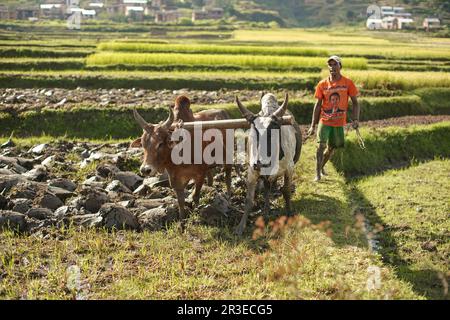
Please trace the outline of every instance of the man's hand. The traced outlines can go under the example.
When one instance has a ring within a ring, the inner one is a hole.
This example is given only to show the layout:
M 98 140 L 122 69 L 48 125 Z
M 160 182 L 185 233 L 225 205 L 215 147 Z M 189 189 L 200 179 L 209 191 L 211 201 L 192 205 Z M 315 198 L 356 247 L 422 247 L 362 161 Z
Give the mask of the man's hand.
M 353 130 L 354 129 L 358 129 L 359 127 L 359 121 L 358 120 L 354 120 L 352 123 Z
M 308 131 L 307 134 L 308 137 L 313 135 L 315 132 L 315 126 L 311 126 Z

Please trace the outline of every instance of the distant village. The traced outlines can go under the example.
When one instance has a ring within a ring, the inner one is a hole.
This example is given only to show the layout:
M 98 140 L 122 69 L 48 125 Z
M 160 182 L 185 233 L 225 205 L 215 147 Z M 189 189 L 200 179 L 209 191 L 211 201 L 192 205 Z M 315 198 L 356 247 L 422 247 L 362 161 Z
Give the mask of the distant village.
M 368 8 L 368 14 L 370 15 L 366 22 L 366 27 L 370 30 L 378 30 L 383 29 L 390 30 L 411 29 L 416 28 L 415 22 L 413 18 L 411 13 L 406 12 L 405 8 L 401 7 L 383 6 L 380 7 L 376 6 L 372 6 Z M 428 31 L 441 28 L 440 20 L 436 18 L 425 18 L 422 23 L 421 29 L 422 28 Z M 369 10 L 373 7 L 373 11 Z
M 40 19 L 48 20 L 53 19 L 66 19 L 75 13 L 79 13 L 83 19 L 97 19 L 100 17 L 105 17 L 122 16 L 134 21 L 142 21 L 146 19 L 154 20 L 155 23 L 178 22 L 179 18 L 186 17 L 186 11 L 182 12 L 176 7 L 170 6 L 163 0 L 95 0 L 82 7 L 79 4 L 79 0 L 48 0 L 35 7 L 20 7 L 12 10 L 5 6 L 0 5 L 0 20 L 27 20 L 36 21 Z M 224 12 L 223 8 L 213 6 L 215 1 L 205 1 L 206 5 L 200 9 L 192 9 L 189 18 L 194 22 L 200 20 L 219 20 L 223 18 Z
M 153 21 L 157 23 L 178 23 L 181 18 L 185 21 L 220 20 L 224 17 L 224 9 L 216 6 L 214 0 L 202 1 L 205 5 L 201 8 L 186 9 L 171 5 L 174 1 L 164 0 L 100 0 L 84 1 L 82 7 L 79 0 L 42 0 L 42 3 L 36 6 L 19 7 L 12 9 L 0 3 L 0 20 L 28 20 L 33 21 L 44 20 L 67 19 L 75 14 L 82 19 L 101 19 L 122 18 L 128 21 Z M 370 5 L 367 11 L 368 17 L 366 27 L 370 30 L 377 30 L 423 29 L 429 31 L 442 28 L 440 20 L 436 18 L 426 18 L 422 21 L 415 21 L 411 13 L 407 12 L 403 7 L 382 6 Z

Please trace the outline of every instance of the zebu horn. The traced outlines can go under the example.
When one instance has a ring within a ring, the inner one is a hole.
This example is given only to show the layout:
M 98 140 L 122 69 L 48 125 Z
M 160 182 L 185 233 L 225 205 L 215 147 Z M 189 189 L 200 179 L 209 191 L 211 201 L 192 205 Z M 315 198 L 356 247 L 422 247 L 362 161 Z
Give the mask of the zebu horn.
M 266 93 L 263 91 L 262 92 L 260 98 L 260 104 L 262 102 L 262 98 L 264 97 Z
M 133 111 L 133 114 L 135 119 L 142 129 L 148 132 L 150 132 L 151 127 L 143 118 L 137 111 L 135 108 Z
M 162 128 L 163 127 L 167 129 L 171 129 L 170 128 L 174 120 L 174 116 L 173 111 L 169 106 L 169 116 L 167 120 L 162 124 Z
M 254 117 L 255 115 L 245 107 L 243 106 L 238 97 L 239 96 L 235 96 L 235 100 L 241 113 L 245 118 L 250 117 Z
M 278 117 L 282 117 L 286 111 L 287 110 L 288 102 L 288 95 L 286 92 L 285 97 L 285 99 L 282 105 L 274 112 L 273 116 Z

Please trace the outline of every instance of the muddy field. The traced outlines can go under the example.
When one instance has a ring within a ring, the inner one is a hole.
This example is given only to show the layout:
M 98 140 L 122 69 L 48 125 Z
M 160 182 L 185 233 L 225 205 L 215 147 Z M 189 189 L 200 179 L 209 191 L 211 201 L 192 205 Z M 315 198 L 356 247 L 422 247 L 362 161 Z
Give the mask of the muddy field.
M 1 145 L 0 158 L 0 227 L 9 225 L 22 232 L 33 233 L 44 233 L 48 227 L 62 224 L 137 230 L 158 230 L 177 219 L 177 203 L 174 192 L 169 186 L 168 177 L 164 175 L 144 178 L 134 173 L 139 167 L 142 153 L 140 149 L 128 149 L 128 143 L 99 145 L 88 143 L 60 142 L 36 145 L 31 148 L 15 147 L 13 140 Z M 232 185 L 234 192 L 230 200 L 222 192 L 223 174 L 217 168 L 213 186 L 203 186 L 201 204 L 194 209 L 205 224 L 218 224 L 224 221 L 234 224 L 242 212 L 239 208 L 244 202 L 245 191 L 244 172 L 242 167 L 236 167 L 233 173 Z M 189 196 L 190 190 L 186 190 L 189 211 L 193 211 L 192 200 Z M 188 189 L 193 188 L 191 183 Z
M 188 89 L 174 90 L 158 90 L 158 91 L 139 89 L 94 89 L 78 88 L 74 90 L 53 88 L 45 89 L 0 89 L 0 111 L 15 113 L 33 110 L 48 109 L 69 109 L 81 106 L 87 106 L 100 108 L 119 107 L 150 106 L 164 106 L 173 105 L 176 96 L 184 94 L 189 96 L 193 105 L 199 104 L 203 105 L 229 103 L 233 103 L 236 94 L 244 101 L 256 101 L 260 98 L 262 91 L 234 90 L 204 91 L 200 91 Z M 291 93 L 290 99 L 295 99 L 307 97 L 310 94 L 306 91 L 296 91 Z M 277 96 L 282 97 L 285 93 L 281 91 L 273 91 Z

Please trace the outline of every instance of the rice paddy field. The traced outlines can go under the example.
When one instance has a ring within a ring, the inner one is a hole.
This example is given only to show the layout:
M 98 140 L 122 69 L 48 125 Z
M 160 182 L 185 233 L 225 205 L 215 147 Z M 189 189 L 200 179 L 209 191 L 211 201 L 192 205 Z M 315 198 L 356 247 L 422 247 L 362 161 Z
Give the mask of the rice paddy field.
M 448 299 L 450 244 L 450 71 L 450 39 L 412 32 L 370 32 L 359 28 L 323 29 L 247 29 L 211 27 L 168 27 L 163 32 L 144 25 L 86 25 L 82 31 L 68 31 L 59 23 L 13 23 L 0 25 L 0 145 L 11 137 L 24 156 L 31 156 L 25 151 L 38 144 L 67 142 L 90 143 L 99 146 L 130 143 L 141 131 L 132 118 L 132 109 L 137 108 L 147 120 L 155 123 L 166 118 L 168 105 L 181 93 L 192 97 L 194 112 L 211 108 L 224 108 L 235 118 L 241 117 L 232 100 L 238 94 L 249 108 L 256 113 L 261 92 L 274 92 L 280 99 L 286 91 L 291 97 L 289 108 L 305 132 L 311 118 L 316 83 L 328 75 L 326 63 L 328 55 L 337 54 L 343 58 L 342 74 L 352 79 L 360 90 L 361 132 L 366 148 L 362 150 L 355 132 L 347 129 L 345 149 L 337 153 L 326 167 L 328 174 L 321 183 L 314 183 L 315 139 L 305 141 L 300 159 L 295 168 L 293 198 L 294 215 L 288 219 L 282 213 L 283 201 L 279 196 L 272 198 L 273 213 L 265 216 L 257 210 L 250 216 L 250 227 L 241 238 L 234 234 L 235 221 L 204 224 L 194 209 L 184 234 L 174 223 L 158 231 L 104 230 L 74 226 L 52 226 L 45 237 L 0 228 L 0 299 L 359 299 Z M 105 159 L 97 159 L 93 164 L 76 172 L 66 172 L 60 168 L 51 174 L 80 182 L 95 175 L 95 167 Z M 82 286 L 76 290 L 68 288 L 67 269 L 74 265 L 79 266 Z M 138 155 L 127 166 L 136 173 L 141 161 Z M 7 144 L 0 149 L 0 169 L 4 169 L 1 159 L 10 153 Z M 74 152 L 63 159 L 68 163 L 81 157 Z M 0 190 L 0 200 L 10 194 Z M 244 203 L 232 203 L 238 209 Z

